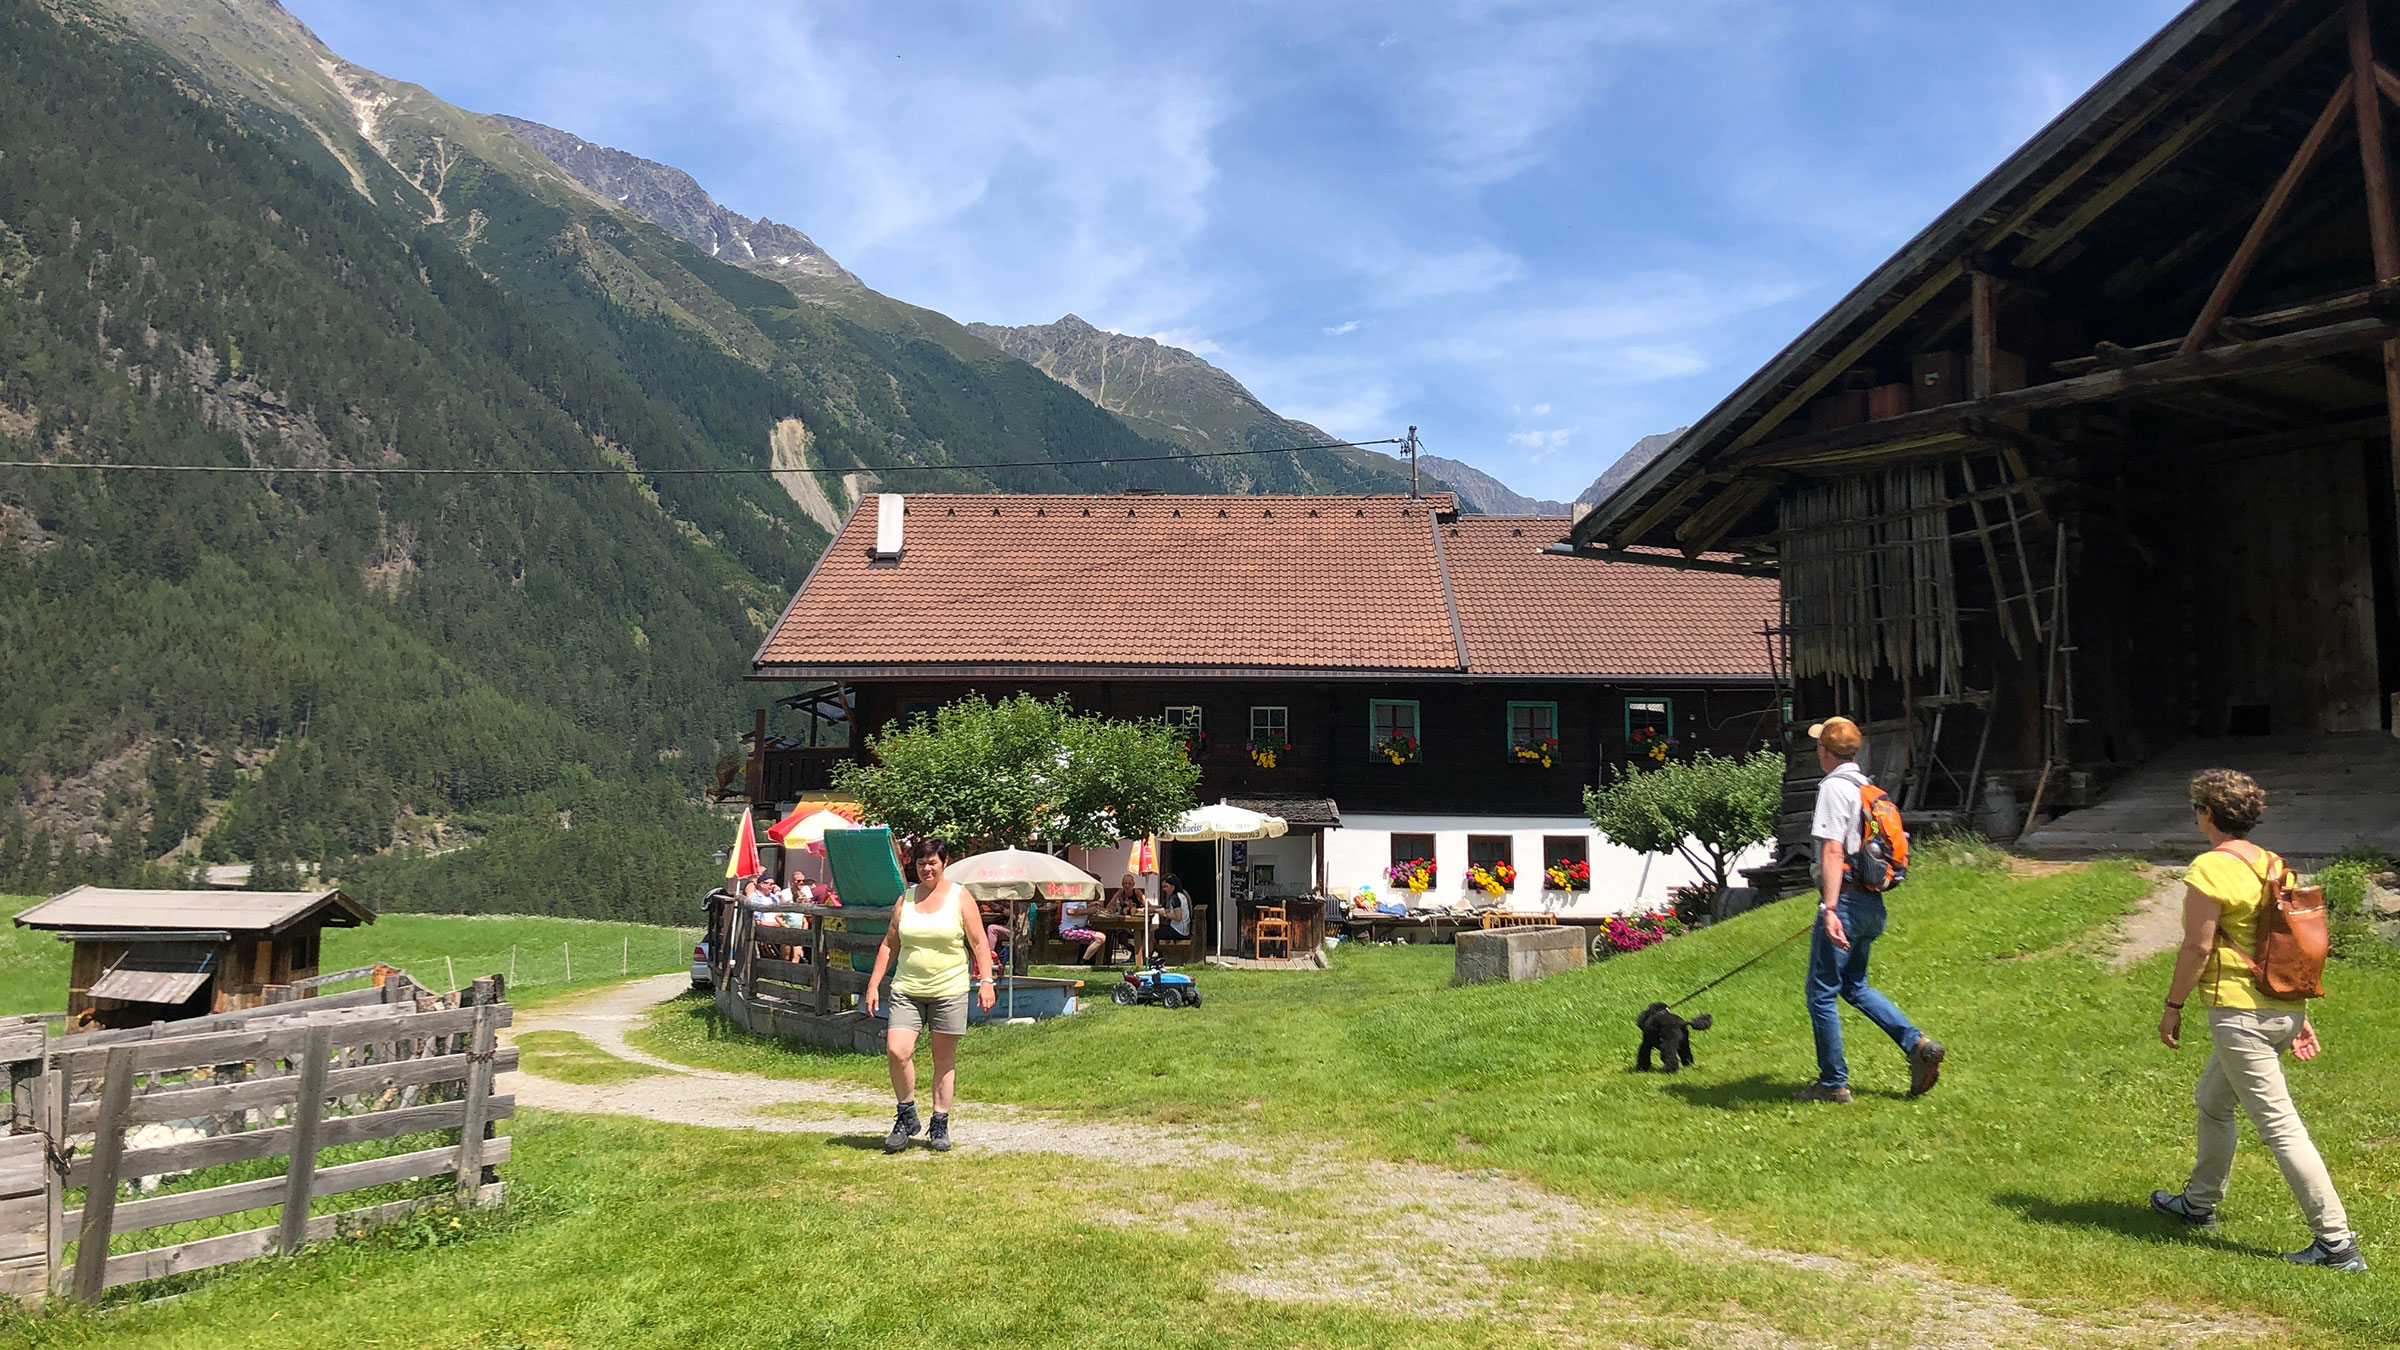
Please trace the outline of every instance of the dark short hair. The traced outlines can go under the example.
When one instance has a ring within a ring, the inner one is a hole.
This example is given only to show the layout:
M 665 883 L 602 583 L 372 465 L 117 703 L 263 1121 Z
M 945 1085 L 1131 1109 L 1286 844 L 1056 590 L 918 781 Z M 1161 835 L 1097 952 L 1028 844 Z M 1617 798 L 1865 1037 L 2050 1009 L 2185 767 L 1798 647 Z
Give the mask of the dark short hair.
M 917 880 L 918 865 L 927 858 L 932 858 L 947 861 L 949 849 L 939 838 L 924 836 L 910 841 L 907 854 L 907 871 L 909 881 Z
M 2233 837 L 2246 837 L 2255 829 L 2266 807 L 2266 793 L 2253 778 L 2236 770 L 2214 767 L 2197 775 L 2190 782 L 2190 800 L 2196 809 L 2206 810 L 2216 828 Z

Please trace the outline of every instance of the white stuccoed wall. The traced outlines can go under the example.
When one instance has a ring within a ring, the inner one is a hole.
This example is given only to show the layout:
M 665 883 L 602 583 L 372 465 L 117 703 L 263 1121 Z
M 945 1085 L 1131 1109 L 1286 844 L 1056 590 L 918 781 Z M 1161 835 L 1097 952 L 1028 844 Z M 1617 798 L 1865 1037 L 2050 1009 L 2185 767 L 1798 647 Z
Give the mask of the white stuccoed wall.
M 1697 882 L 1701 875 L 1678 854 L 1652 857 L 1612 844 L 1583 817 L 1550 818 L 1369 815 L 1345 812 L 1341 829 L 1327 832 L 1327 882 L 1334 896 L 1346 898 L 1363 886 L 1372 887 L 1379 897 L 1408 897 L 1385 881 L 1393 833 L 1433 834 L 1436 842 L 1437 883 L 1433 894 L 1449 899 L 1465 895 L 1469 835 L 1511 835 L 1519 885 L 1499 903 L 1512 910 L 1548 910 L 1577 915 L 1600 915 L 1663 907 L 1673 887 Z M 1591 890 L 1578 895 L 1546 890 L 1541 875 L 1544 837 L 1562 835 L 1583 836 L 1593 872 Z M 1735 867 L 1761 866 L 1771 860 L 1772 848 L 1763 844 L 1742 854 Z

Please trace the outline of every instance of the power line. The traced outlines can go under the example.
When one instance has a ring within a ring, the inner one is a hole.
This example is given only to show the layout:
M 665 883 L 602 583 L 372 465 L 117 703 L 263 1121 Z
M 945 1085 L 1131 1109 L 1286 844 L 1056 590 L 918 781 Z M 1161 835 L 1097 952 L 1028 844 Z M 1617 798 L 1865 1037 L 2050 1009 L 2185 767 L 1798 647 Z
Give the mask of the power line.
M 0 469 L 97 470 L 119 472 L 249 474 L 309 474 L 354 477 L 415 475 L 461 477 L 657 477 L 770 476 L 786 473 L 828 474 L 972 471 L 1165 462 L 1298 453 L 1308 451 L 1404 444 L 1407 438 L 1318 443 L 1296 446 L 1134 456 L 954 464 L 916 464 L 850 467 L 818 466 L 715 468 L 644 468 L 629 466 L 594 468 L 440 468 L 365 466 L 302 467 L 263 465 L 198 465 L 63 461 L 0 461 Z

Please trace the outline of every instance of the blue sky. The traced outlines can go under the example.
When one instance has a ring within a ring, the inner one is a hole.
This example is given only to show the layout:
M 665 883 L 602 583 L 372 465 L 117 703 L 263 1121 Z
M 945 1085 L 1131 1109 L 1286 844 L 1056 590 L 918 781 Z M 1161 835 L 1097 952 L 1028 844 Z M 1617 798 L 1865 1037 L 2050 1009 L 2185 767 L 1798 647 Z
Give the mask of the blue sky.
M 473 110 L 521 115 L 688 170 L 730 208 L 799 226 L 874 288 L 965 320 L 1036 324 L 1067 314 L 1201 351 L 1278 410 L 1347 437 L 1385 436 L 1417 423 L 1430 451 L 1466 460 L 1533 495 L 1569 497 L 1640 436 L 1692 422 L 1894 249 L 2182 7 L 2178 0 L 1631 0 L 1336 3 L 720 3 L 285 0 L 339 54 Z

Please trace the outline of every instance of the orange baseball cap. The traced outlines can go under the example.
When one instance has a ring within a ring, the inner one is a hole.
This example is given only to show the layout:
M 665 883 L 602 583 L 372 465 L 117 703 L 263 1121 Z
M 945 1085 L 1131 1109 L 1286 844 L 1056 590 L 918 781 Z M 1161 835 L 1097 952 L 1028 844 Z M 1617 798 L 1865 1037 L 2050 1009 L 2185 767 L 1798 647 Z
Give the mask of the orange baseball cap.
M 1847 757 L 1857 754 L 1864 737 L 1856 723 L 1846 717 L 1834 716 L 1809 727 L 1809 735 L 1837 757 Z

